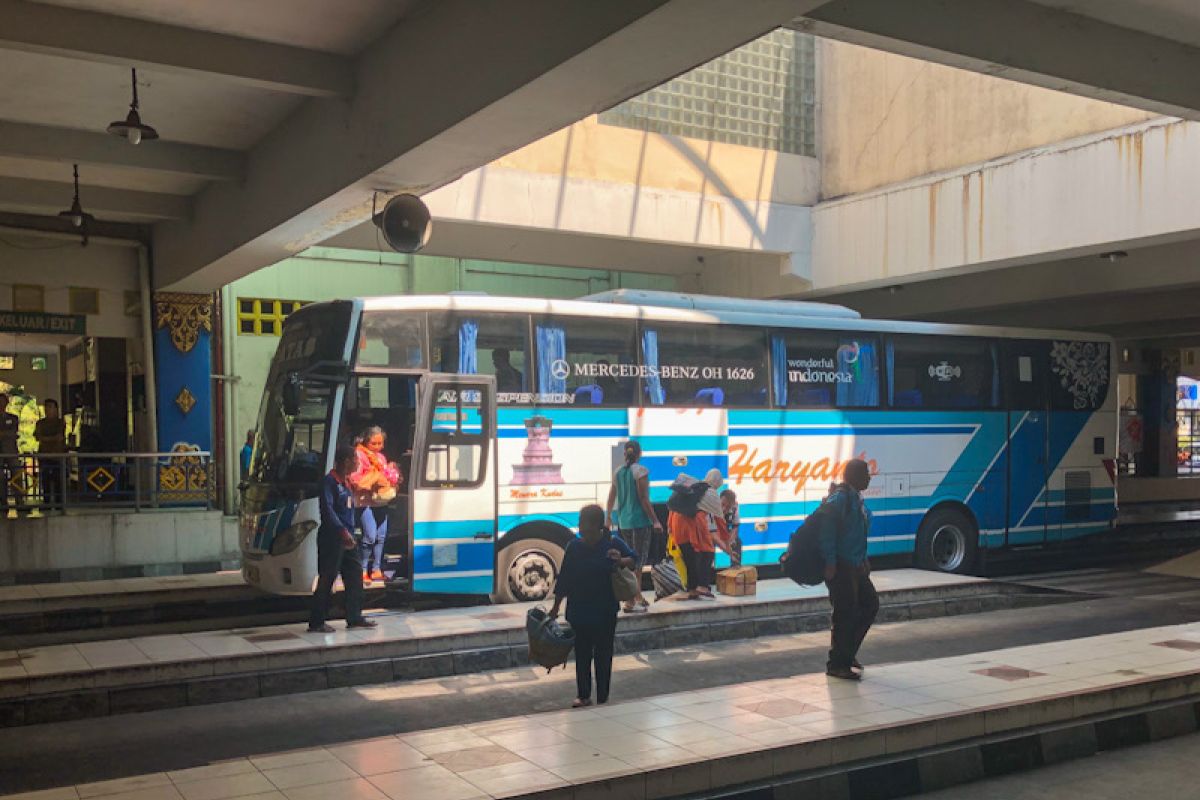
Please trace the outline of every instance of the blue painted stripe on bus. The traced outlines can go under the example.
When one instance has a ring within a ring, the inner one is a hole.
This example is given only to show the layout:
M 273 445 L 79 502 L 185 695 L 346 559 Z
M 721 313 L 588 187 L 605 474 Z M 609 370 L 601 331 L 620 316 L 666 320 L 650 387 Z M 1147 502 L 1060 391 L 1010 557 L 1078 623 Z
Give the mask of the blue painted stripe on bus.
M 470 537 L 479 532 L 485 532 L 490 536 L 493 530 L 494 523 L 492 519 L 484 520 L 453 520 L 419 521 L 414 524 L 414 539 L 444 539 Z
M 521 525 L 530 522 L 541 521 L 559 525 L 569 530 L 576 529 L 578 522 L 578 515 L 576 511 L 571 513 L 549 514 L 542 513 L 526 514 L 512 514 L 500 515 L 497 520 L 498 528 L 502 534 L 512 530 Z M 578 500 L 580 507 L 586 504 L 587 500 Z
M 796 425 L 841 425 L 846 426 L 879 425 L 888 426 L 927 423 L 933 415 L 937 424 L 963 425 L 972 426 L 977 424 L 981 414 L 990 412 L 968 411 L 923 411 L 919 410 L 859 411 L 785 409 L 730 409 L 727 422 L 732 427 L 755 425 L 778 427 Z
M 674 456 L 643 456 L 640 462 L 650 471 L 651 479 L 673 479 L 681 472 L 686 473 L 698 479 L 702 479 L 707 471 L 714 468 L 719 469 L 723 475 L 727 475 L 729 459 L 727 454 L 702 454 L 687 456 L 687 464 L 678 467 L 673 462 Z
M 555 424 L 613 425 L 628 426 L 628 410 L 624 408 L 600 409 L 586 407 L 582 408 L 570 408 L 556 407 L 552 408 L 508 407 L 497 408 L 497 422 L 502 425 L 524 425 L 525 420 L 535 416 L 547 417 Z
M 911 425 L 869 426 L 847 424 L 835 427 L 793 426 L 775 428 L 760 428 L 730 427 L 729 431 L 730 437 L 824 436 L 854 435 L 859 438 L 868 438 L 873 436 L 952 435 L 970 435 L 976 433 L 977 425 Z
M 457 552 L 457 563 L 446 566 L 434 566 L 433 560 L 435 547 L 431 545 L 418 544 L 413 546 L 413 574 L 418 578 L 424 575 L 435 575 L 442 572 L 489 570 L 494 569 L 495 553 L 491 541 L 478 543 L 453 545 Z
M 493 586 L 493 578 L 489 576 L 458 577 L 439 579 L 422 579 L 419 575 L 414 581 L 414 591 L 421 593 L 434 594 L 485 595 L 491 593 Z
M 1115 495 L 1115 489 L 1112 487 L 1093 487 L 1088 494 L 1091 500 L 1107 500 L 1112 499 Z M 1046 492 L 1043 499 L 1049 502 L 1064 502 L 1068 499 L 1066 490 L 1053 489 Z
M 727 453 L 728 447 L 728 437 L 716 435 L 683 435 L 669 436 L 642 436 L 636 438 L 645 454 L 709 450 L 715 453 Z
M 626 431 L 606 428 L 575 428 L 553 427 L 551 434 L 552 440 L 567 438 L 599 438 L 624 439 L 628 437 Z M 524 439 L 528 437 L 524 426 L 518 427 L 504 426 L 498 429 L 498 436 L 502 439 Z

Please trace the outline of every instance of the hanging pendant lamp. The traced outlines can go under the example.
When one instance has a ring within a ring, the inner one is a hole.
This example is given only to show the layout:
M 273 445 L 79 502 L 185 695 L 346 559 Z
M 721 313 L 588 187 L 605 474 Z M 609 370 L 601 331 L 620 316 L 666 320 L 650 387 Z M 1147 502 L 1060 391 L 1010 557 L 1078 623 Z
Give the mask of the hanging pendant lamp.
M 69 209 L 59 212 L 59 217 L 70 221 L 74 227 L 81 229 L 82 246 L 86 247 L 88 243 L 88 227 L 94 219 L 93 215 L 86 212 L 82 209 L 79 194 L 79 178 L 78 167 L 76 163 L 73 167 L 74 181 L 74 195 L 72 203 Z
M 136 69 L 132 69 L 132 101 L 129 112 L 124 120 L 112 122 L 107 128 L 108 133 L 125 138 L 132 144 L 136 145 L 144 140 L 154 140 L 159 138 L 157 131 L 152 127 L 141 122 L 138 110 L 138 104 Z

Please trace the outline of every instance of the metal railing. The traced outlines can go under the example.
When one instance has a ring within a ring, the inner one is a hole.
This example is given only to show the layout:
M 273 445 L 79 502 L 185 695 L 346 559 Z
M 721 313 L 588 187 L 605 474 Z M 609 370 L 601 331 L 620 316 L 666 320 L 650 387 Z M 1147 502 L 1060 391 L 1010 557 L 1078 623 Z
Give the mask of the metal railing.
M 213 508 L 215 497 L 215 470 L 211 452 L 205 451 L 177 451 L 162 453 L 87 453 L 0 455 L 0 514 L 33 514 L 74 510 L 179 508 L 190 507 Z

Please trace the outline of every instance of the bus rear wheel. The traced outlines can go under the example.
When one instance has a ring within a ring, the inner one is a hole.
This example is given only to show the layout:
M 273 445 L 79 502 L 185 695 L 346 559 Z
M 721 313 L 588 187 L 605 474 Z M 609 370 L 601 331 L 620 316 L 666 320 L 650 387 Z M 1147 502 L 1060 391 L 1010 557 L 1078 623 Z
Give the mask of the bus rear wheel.
M 556 544 L 542 539 L 527 539 L 513 543 L 501 550 L 497 560 L 497 590 L 492 599 L 497 603 L 527 602 L 545 599 L 550 593 L 556 581 L 564 553 L 563 548 Z
M 956 574 L 969 574 L 975 565 L 978 551 L 978 529 L 971 516 L 956 508 L 941 508 L 930 513 L 921 524 L 916 541 L 916 565 L 924 569 Z

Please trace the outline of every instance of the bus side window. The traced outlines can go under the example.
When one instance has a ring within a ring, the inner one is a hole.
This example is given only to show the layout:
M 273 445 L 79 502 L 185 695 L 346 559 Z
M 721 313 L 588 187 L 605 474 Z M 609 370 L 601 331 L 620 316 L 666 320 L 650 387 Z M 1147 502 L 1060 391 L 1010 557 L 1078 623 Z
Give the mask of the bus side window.
M 760 408 L 768 406 L 767 348 L 764 331 L 759 328 L 665 324 L 656 323 L 642 328 L 642 346 L 643 388 L 646 404 L 682 407 L 733 406 Z
M 495 376 L 497 381 L 497 404 L 502 405 L 528 405 L 533 403 L 533 386 L 531 350 L 528 334 L 528 315 L 466 312 L 429 314 L 430 344 L 434 355 L 433 366 L 436 371 L 465 375 L 479 374 Z
M 597 319 L 586 317 L 558 317 L 536 320 L 535 339 L 537 347 L 537 401 L 542 404 L 588 406 L 627 407 L 636 405 L 637 374 L 635 341 L 636 335 L 635 325 L 631 320 Z
M 999 365 L 994 344 L 987 340 L 967 337 L 896 335 L 887 340 L 888 394 L 892 408 L 924 408 L 948 410 L 998 408 L 1000 404 Z
M 772 333 L 771 346 L 775 402 L 779 407 L 820 408 L 869 408 L 879 406 L 879 348 L 876 336 L 862 333 L 798 330 Z

